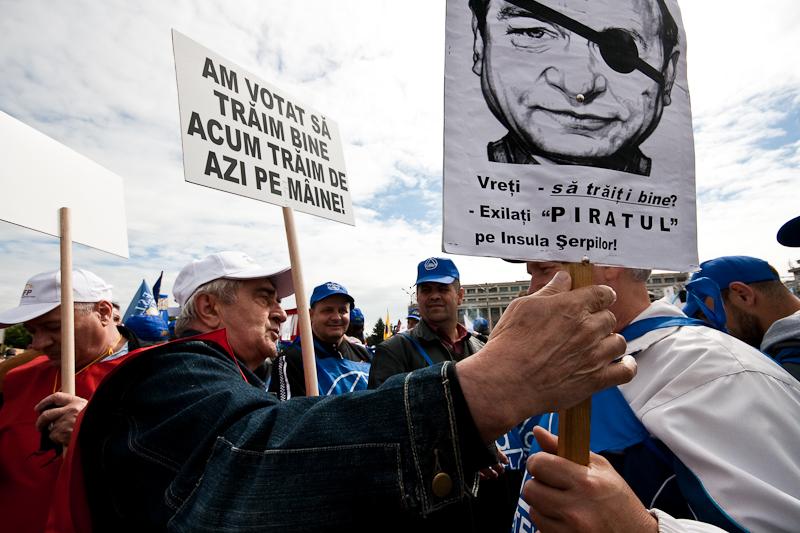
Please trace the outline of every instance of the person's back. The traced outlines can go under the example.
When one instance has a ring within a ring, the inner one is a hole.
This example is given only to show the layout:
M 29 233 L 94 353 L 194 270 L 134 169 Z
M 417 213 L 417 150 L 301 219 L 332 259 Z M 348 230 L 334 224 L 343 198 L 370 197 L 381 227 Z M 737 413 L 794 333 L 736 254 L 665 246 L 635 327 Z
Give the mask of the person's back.
M 605 456 L 631 488 L 645 508 L 657 508 L 675 518 L 699 520 L 730 530 L 791 531 L 790 525 L 800 523 L 800 462 L 784 452 L 800 440 L 800 428 L 795 419 L 800 406 L 800 384 L 757 350 L 728 335 L 685 316 L 678 308 L 661 301 L 648 305 L 644 282 L 647 272 L 609 267 L 594 267 L 595 283 L 607 283 L 619 296 L 613 308 L 621 331 L 628 341 L 627 353 L 637 357 L 638 374 L 630 383 L 594 395 L 592 409 L 592 450 Z M 515 531 L 526 531 L 530 524 L 527 505 L 521 505 L 515 520 Z M 548 415 L 538 421 L 540 425 L 554 432 L 558 422 Z

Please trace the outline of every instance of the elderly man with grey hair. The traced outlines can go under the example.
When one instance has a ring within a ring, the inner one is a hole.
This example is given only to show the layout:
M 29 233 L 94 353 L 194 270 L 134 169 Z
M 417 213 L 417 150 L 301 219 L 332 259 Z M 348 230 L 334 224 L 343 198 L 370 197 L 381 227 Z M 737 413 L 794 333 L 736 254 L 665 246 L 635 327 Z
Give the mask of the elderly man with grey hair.
M 54 493 L 54 484 L 62 464 L 61 447 L 69 445 L 77 416 L 84 407 L 102 378 L 123 359 L 128 352 L 138 348 L 138 342 L 130 332 L 114 323 L 111 286 L 91 271 L 76 268 L 72 273 L 74 308 L 75 395 L 61 392 L 60 362 L 62 355 L 61 320 L 61 271 L 51 271 L 35 275 L 27 281 L 21 295 L 19 306 L 0 313 L 0 328 L 22 323 L 32 337 L 29 349 L 40 356 L 9 372 L 5 377 L 0 412 L 0 509 L 4 530 L 24 533 L 43 532 L 49 505 Z

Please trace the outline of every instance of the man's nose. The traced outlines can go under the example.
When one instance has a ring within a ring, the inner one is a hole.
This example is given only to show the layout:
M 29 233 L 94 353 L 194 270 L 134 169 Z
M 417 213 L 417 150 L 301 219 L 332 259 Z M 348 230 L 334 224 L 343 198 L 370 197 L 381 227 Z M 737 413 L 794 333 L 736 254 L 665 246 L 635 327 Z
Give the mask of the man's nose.
M 563 59 L 559 64 L 558 68 L 552 67 L 545 71 L 545 78 L 548 83 L 562 91 L 572 104 L 576 102 L 578 93 L 583 95 L 583 101 L 577 103 L 587 103 L 606 91 L 608 80 L 602 72 L 600 66 L 604 62 L 592 45 L 587 45 L 585 40 L 582 44 L 574 43 L 568 45 Z
M 279 323 L 284 323 L 287 319 L 287 315 L 280 305 L 274 305 L 270 313 L 270 318 L 275 321 Z

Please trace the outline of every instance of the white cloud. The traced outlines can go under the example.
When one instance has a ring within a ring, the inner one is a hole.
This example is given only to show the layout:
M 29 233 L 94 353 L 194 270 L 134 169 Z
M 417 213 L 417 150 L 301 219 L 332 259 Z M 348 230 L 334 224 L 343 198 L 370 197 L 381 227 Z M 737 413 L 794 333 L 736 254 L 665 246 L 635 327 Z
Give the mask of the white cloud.
M 440 223 L 414 217 L 386 219 L 379 207 L 386 189 L 412 191 L 417 197 L 392 212 L 419 212 L 439 205 L 442 152 L 442 86 L 444 51 L 444 1 L 325 1 L 159 2 L 155 1 L 3 2 L 0 23 L 0 108 L 117 172 L 124 177 L 132 259 L 126 262 L 76 245 L 76 263 L 88 265 L 116 286 L 119 300 L 126 304 L 143 276 L 151 283 L 163 267 L 168 288 L 181 266 L 193 258 L 218 249 L 242 249 L 261 261 L 289 262 L 279 208 L 184 183 L 181 159 L 176 88 L 169 29 L 173 27 L 336 119 L 343 133 L 357 224 L 355 229 L 298 213 L 297 217 L 307 288 L 331 278 L 347 285 L 372 323 L 389 308 L 392 318 L 403 315 L 407 297 L 401 289 L 413 283 L 418 260 L 441 253 Z M 763 256 L 784 270 L 786 259 L 800 256 L 776 244 L 773 235 L 782 222 L 796 214 L 797 123 L 788 141 L 766 150 L 762 141 L 780 139 L 779 121 L 798 109 L 800 63 L 791 60 L 800 43 L 797 27 L 800 8 L 794 1 L 763 0 L 755 13 L 744 0 L 684 1 L 682 7 L 689 37 L 690 80 L 696 125 L 698 187 L 701 192 L 699 226 L 701 259 L 734 252 Z M 0 222 L 3 268 L 0 272 L 0 308 L 13 306 L 26 279 L 34 273 L 58 266 L 56 242 Z M 525 279 L 524 268 L 489 259 L 456 257 L 465 282 Z

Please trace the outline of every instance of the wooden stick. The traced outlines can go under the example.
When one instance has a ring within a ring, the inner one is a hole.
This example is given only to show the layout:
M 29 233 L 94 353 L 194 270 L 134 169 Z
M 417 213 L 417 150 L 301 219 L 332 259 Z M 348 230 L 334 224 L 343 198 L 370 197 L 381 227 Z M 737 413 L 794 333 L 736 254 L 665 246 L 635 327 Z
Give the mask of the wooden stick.
M 589 462 L 590 440 L 591 397 L 573 407 L 559 412 L 559 430 L 558 455 L 578 464 L 586 466 Z M 572 289 L 592 285 L 592 267 L 587 258 L 583 263 L 568 263 L 567 266 L 572 279 Z
M 314 349 L 313 336 L 311 328 L 308 304 L 305 293 L 300 256 L 293 214 L 293 210 L 289 207 L 282 207 L 285 229 L 287 237 L 292 273 L 301 339 L 302 358 L 304 370 L 304 379 L 307 396 L 319 396 Z
M 59 209 L 60 229 L 60 261 L 61 283 L 60 313 L 61 323 L 61 391 L 70 394 L 75 395 L 75 358 L 74 325 L 73 280 L 72 271 L 72 243 L 70 217 L 70 210 L 66 206 Z

